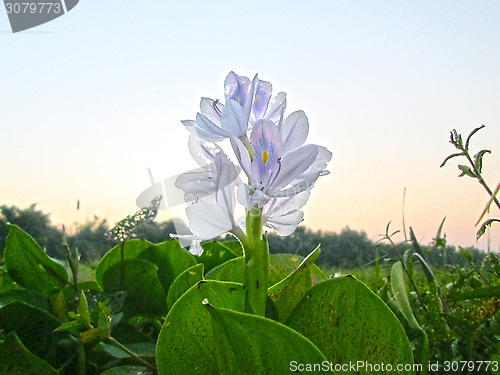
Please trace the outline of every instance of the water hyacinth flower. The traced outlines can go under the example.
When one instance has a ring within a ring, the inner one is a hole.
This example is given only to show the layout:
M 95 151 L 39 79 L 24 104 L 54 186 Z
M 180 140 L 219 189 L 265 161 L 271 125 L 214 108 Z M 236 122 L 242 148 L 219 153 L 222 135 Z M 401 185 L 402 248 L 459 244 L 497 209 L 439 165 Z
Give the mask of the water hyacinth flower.
M 272 98 L 272 84 L 259 79 L 257 75 L 252 79 L 230 72 L 224 82 L 225 105 L 217 100 L 202 98 L 196 120 L 187 120 L 182 122 L 190 132 L 189 150 L 202 169 L 197 172 L 190 172 L 179 176 L 176 185 L 184 191 L 189 205 L 186 210 L 195 241 L 212 239 L 224 233 L 231 232 L 241 237 L 246 231 L 248 217 L 235 218 L 235 202 L 241 202 L 247 213 L 255 209 L 259 211 L 261 228 L 272 228 L 282 237 L 291 234 L 303 219 L 302 208 L 308 200 L 311 188 L 319 177 L 328 173 L 325 168 L 332 155 L 325 147 L 305 143 L 309 130 L 308 119 L 303 111 L 297 111 L 284 118 L 286 103 L 286 94 L 281 92 Z M 233 150 L 238 167 L 225 155 L 219 144 L 228 140 Z M 237 178 L 241 171 L 245 172 L 242 179 Z

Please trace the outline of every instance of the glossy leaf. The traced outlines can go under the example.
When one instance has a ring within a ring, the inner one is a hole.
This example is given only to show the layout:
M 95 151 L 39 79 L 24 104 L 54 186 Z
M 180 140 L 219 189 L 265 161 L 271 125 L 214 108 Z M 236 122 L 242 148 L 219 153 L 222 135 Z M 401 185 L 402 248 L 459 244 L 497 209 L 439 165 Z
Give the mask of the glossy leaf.
M 269 268 L 270 268 L 269 281 L 269 286 L 272 286 L 285 278 L 296 269 L 298 268 L 305 258 L 299 255 L 287 254 L 271 254 Z M 221 281 L 229 281 L 243 283 L 243 274 L 244 260 L 241 256 L 230 260 L 206 273 L 206 278 Z M 311 272 L 312 284 L 314 285 L 327 279 L 323 272 L 315 265 L 311 265 Z
M 240 283 L 244 282 L 243 274 L 244 264 L 244 257 L 238 257 L 229 260 L 222 264 L 218 266 L 213 268 L 205 275 L 206 279 L 209 279 L 221 281 L 228 281 Z
M 170 309 L 179 298 L 188 290 L 194 285 L 203 279 L 203 264 L 197 264 L 187 269 L 183 272 L 175 279 L 170 288 L 168 292 L 167 299 L 168 308 Z
M 269 297 L 273 300 L 278 311 L 279 322 L 284 322 L 286 321 L 290 313 L 296 306 L 309 289 L 312 287 L 312 266 L 320 254 L 320 249 L 318 247 L 308 255 L 296 270 L 281 281 L 269 288 L 268 293 Z
M 399 363 L 413 363 L 413 357 L 410 345 L 403 328 L 397 318 L 387 305 L 364 284 L 351 276 L 346 276 L 327 280 L 314 286 L 310 289 L 290 315 L 287 325 L 301 333 L 315 343 L 330 362 L 337 363 L 345 363 L 363 361 L 374 364 L 383 362 L 395 365 Z
M 404 317 L 407 321 L 410 327 L 422 331 L 422 329 L 415 317 L 411 308 L 407 294 L 407 290 L 404 279 L 404 274 L 403 270 L 402 263 L 398 261 L 392 266 L 391 273 L 391 286 L 392 292 L 398 308 Z
M 178 275 L 180 275 L 183 271 L 197 263 L 193 255 L 183 248 L 177 239 L 172 239 L 170 240 L 150 247 L 140 253 L 137 258 L 147 260 L 155 264 L 158 268 L 158 278 L 162 284 L 164 289 L 167 293 L 172 283 Z
M 282 280 L 299 267 L 299 265 L 303 262 L 305 258 L 299 255 L 289 254 L 272 254 L 270 257 L 270 272 L 269 285 L 271 286 L 277 283 Z M 321 270 L 315 265 L 311 265 L 312 277 L 312 284 L 314 285 L 321 282 L 326 280 L 327 278 Z
M 124 243 L 123 245 L 118 245 L 114 247 L 106 253 L 99 263 L 95 273 L 96 281 L 101 288 L 103 285 L 103 275 L 106 270 L 113 265 L 121 263 L 122 259 L 122 249 L 123 251 L 123 260 L 130 259 L 135 259 L 141 252 L 150 247 L 154 245 L 148 241 L 136 239 L 134 239 Z
M 23 287 L 50 295 L 64 288 L 68 283 L 68 275 L 64 267 L 50 258 L 40 247 L 32 237 L 14 224 L 9 224 L 9 233 L 7 237 L 4 252 L 4 262 L 9 275 L 14 281 Z
M 239 256 L 243 256 L 243 248 L 241 244 L 238 240 L 234 240 L 232 241 L 226 241 L 222 242 L 222 244 L 230 249 L 235 255 Z
M 110 293 L 122 290 L 127 293 L 123 309 L 124 313 L 128 316 L 132 316 L 137 314 L 156 315 L 161 315 L 167 312 L 167 304 L 165 291 L 157 276 L 158 267 L 154 264 L 148 261 L 140 259 L 127 259 L 122 264 L 118 263 L 113 265 L 108 268 L 103 275 L 103 287 L 105 291 Z
M 25 375 L 57 375 L 58 373 L 54 368 L 40 358 L 31 353 L 19 340 L 17 336 L 13 331 L 7 335 L 5 342 L 0 343 L 0 374 Z
M 320 363 L 326 359 L 317 348 L 308 340 L 288 327 L 268 319 L 238 312 L 244 310 L 245 292 L 241 284 L 212 281 L 201 281 L 182 296 L 169 313 L 164 324 L 157 343 L 157 363 L 159 374 L 233 374 L 288 373 L 291 361 Z
M 229 260 L 229 259 L 236 258 L 236 254 L 228 247 L 221 243 L 212 241 L 201 243 L 204 250 L 203 254 L 198 258 L 198 263 L 203 263 L 205 268 L 205 272 L 209 271 L 213 268 Z

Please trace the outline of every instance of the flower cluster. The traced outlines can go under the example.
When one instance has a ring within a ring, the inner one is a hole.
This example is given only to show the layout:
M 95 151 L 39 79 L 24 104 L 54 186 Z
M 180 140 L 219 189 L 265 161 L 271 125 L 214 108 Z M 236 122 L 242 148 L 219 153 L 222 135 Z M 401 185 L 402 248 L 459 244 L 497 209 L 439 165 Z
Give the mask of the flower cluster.
M 196 120 L 182 121 L 190 133 L 189 148 L 193 157 L 201 167 L 200 171 L 185 173 L 177 179 L 176 185 L 184 191 L 189 205 L 186 210 L 195 243 L 190 249 L 199 255 L 201 250 L 200 241 L 212 239 L 226 232 L 244 233 L 246 216 L 235 219 L 236 201 L 244 205 L 246 212 L 256 212 L 261 215 L 263 227 L 274 229 L 280 235 L 285 236 L 291 234 L 303 219 L 302 208 L 308 200 L 310 191 L 318 177 L 328 173 L 325 168 L 332 155 L 325 147 L 305 143 L 309 128 L 308 119 L 303 111 L 296 111 L 285 118 L 286 94 L 281 92 L 272 98 L 272 83 L 260 80 L 257 75 L 253 80 L 230 72 L 224 82 L 225 105 L 218 100 L 202 98 Z M 235 154 L 235 163 L 227 156 L 221 146 L 227 140 Z M 242 171 L 246 177 L 241 179 Z

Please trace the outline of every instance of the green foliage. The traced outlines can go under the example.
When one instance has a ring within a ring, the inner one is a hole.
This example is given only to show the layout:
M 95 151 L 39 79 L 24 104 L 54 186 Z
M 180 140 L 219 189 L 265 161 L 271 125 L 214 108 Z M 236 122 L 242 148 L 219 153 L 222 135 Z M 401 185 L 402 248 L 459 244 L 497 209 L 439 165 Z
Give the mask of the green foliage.
M 167 225 L 150 222 L 138 222 L 132 233 L 139 238 L 125 241 L 112 248 L 99 259 L 107 245 L 102 233 L 106 227 L 105 222 L 80 228 L 79 242 L 85 237 L 89 247 L 81 246 L 83 262 L 100 260 L 97 264 L 81 264 L 70 250 L 65 262 L 53 260 L 32 237 L 15 225 L 11 225 L 4 252 L 4 265 L 0 267 L 0 372 L 12 369 L 20 374 L 140 374 L 289 373 L 292 363 L 343 363 L 362 361 L 369 363 L 423 363 L 448 360 L 476 360 L 493 359 L 498 350 L 500 260 L 493 254 L 485 255 L 472 248 L 456 250 L 446 245 L 442 221 L 432 246 L 422 246 L 410 226 L 410 240 L 396 245 L 387 231 L 388 244 L 374 244 L 363 234 L 345 228 L 340 234 L 313 232 L 301 228 L 284 240 L 269 234 L 271 249 L 282 251 L 269 256 L 269 278 L 265 318 L 249 314 L 245 306 L 248 290 L 243 284 L 245 264 L 240 241 L 205 242 L 203 256 L 194 257 L 175 240 L 164 241 Z M 330 279 L 315 265 L 316 261 L 332 270 L 345 272 L 347 266 L 366 281 L 369 287 L 351 276 Z M 67 242 L 74 251 L 77 237 L 69 236 Z M 487 152 L 475 156 L 476 164 Z M 455 140 L 465 148 L 458 134 Z
M 5 342 L 0 343 L 0 373 L 5 374 L 27 375 L 31 375 L 35 374 L 40 375 L 57 375 L 58 373 L 54 368 L 38 357 L 29 352 L 23 344 L 19 340 L 15 332 L 12 332 L 7 335 Z
M 23 287 L 44 293 L 49 296 L 55 292 L 60 290 L 68 283 L 68 276 L 64 267 L 50 258 L 39 246 L 32 237 L 14 224 L 9 224 L 10 231 L 6 241 L 4 252 L 4 260 L 6 268 L 10 276 L 15 282 Z
M 321 363 L 325 358 L 311 342 L 289 328 L 271 320 L 243 313 L 245 301 L 245 293 L 241 284 L 212 281 L 201 281 L 190 289 L 175 305 L 167 316 L 157 344 L 157 359 L 159 374 L 203 374 L 226 373 L 284 373 L 288 371 L 291 361 Z M 293 341 L 293 346 L 288 345 Z
M 167 299 L 168 309 L 172 308 L 173 304 L 189 289 L 203 279 L 204 264 L 200 263 L 188 268 L 178 275 L 172 284 L 170 288 L 168 294 Z
M 14 206 L 9 207 L 5 205 L 0 206 L 0 257 L 1 257 L 9 230 L 8 224 L 14 224 L 21 228 L 33 237 L 38 244 L 46 251 L 48 255 L 54 257 L 62 255 L 61 246 L 62 248 L 62 232 L 58 229 L 52 226 L 49 216 L 36 209 L 36 205 L 32 204 L 31 206 L 25 209 L 20 209 Z
M 161 315 L 167 313 L 167 306 L 166 295 L 158 276 L 158 267 L 151 262 L 140 259 L 127 259 L 121 263 L 117 263 L 107 268 L 103 275 L 103 287 L 104 291 L 110 294 L 114 292 L 124 291 L 126 295 L 123 305 L 123 313 L 128 317 L 140 314 L 147 315 Z
M 286 324 L 309 338 L 324 354 L 328 360 L 334 363 L 345 363 L 363 361 L 374 364 L 383 362 L 387 364 L 413 363 L 413 357 L 410 345 L 401 324 L 383 301 L 361 282 L 350 276 L 328 280 L 318 284 L 311 288 L 290 315 Z

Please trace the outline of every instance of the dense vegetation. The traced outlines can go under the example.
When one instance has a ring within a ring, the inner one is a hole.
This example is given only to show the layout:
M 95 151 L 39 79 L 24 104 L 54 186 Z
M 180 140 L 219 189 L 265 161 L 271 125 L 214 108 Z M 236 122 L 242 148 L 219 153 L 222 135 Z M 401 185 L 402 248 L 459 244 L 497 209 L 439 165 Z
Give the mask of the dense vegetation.
M 367 237 L 366 233 L 346 228 L 339 233 L 313 231 L 304 227 L 300 227 L 289 237 L 280 237 L 271 233 L 268 237 L 270 252 L 276 254 L 287 253 L 307 256 L 311 250 L 320 245 L 321 249 L 321 254 L 317 262 L 323 269 L 347 272 L 363 267 L 374 266 L 377 256 L 380 260 L 396 258 L 396 252 L 393 247 L 383 243 L 375 243 Z M 48 255 L 55 258 L 64 259 L 63 242 L 63 230 L 51 224 L 49 215 L 37 209 L 35 205 L 22 209 L 12 206 L 2 205 L 0 209 L 0 256 L 3 249 L 8 232 L 7 223 L 16 224 L 28 233 L 46 250 Z M 79 225 L 75 233 L 67 236 L 66 240 L 70 248 L 77 249 L 83 263 L 91 264 L 100 260 L 113 243 L 106 235 L 110 228 L 107 221 L 96 217 L 92 221 Z M 452 264 L 463 267 L 467 262 L 462 253 L 452 246 L 427 246 L 423 250 L 430 265 L 439 268 Z M 154 221 L 140 224 L 135 231 L 135 238 L 144 239 L 154 243 L 159 243 L 169 239 L 171 233 L 175 233 L 176 229 L 172 221 L 158 222 Z M 475 248 L 469 248 L 465 250 L 475 265 L 480 263 L 487 254 Z M 404 248 L 405 244 L 399 244 L 400 249 Z M 227 236 L 227 241 L 235 238 Z

